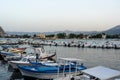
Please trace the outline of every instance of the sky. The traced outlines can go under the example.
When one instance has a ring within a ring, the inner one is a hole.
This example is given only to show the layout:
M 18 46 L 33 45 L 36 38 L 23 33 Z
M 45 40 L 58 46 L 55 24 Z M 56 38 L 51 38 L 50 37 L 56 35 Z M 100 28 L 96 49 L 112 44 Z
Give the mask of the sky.
M 33 32 L 45 32 L 62 31 L 66 30 L 79 31 L 101 31 L 109 29 L 117 25 L 120 25 L 120 0 L 0 0 L 0 26 L 6 31 Z

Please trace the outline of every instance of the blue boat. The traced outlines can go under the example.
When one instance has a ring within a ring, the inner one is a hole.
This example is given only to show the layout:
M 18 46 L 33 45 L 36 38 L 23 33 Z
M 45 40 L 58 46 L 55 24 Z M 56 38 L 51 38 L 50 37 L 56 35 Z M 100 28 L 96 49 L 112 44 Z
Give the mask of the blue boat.
M 22 57 L 17 54 L 11 53 L 13 52 L 0 51 L 0 55 L 1 55 L 4 61 L 16 60 L 20 60 L 21 58 Z
M 9 56 L 15 56 L 15 54 L 10 52 L 2 51 L 0 51 L 1 56 L 2 55 Z
M 54 66 L 48 65 L 49 64 L 44 64 L 40 65 L 40 63 L 38 67 L 38 65 L 30 66 L 22 66 L 18 65 L 18 67 L 20 70 L 23 76 L 34 77 L 34 78 L 43 79 L 54 79 L 58 77 L 59 74 L 59 78 L 61 75 L 62 77 L 67 75 L 71 73 L 72 74 L 76 72 L 78 72 L 87 68 L 83 65 L 78 65 L 74 60 L 74 64 L 73 62 L 69 62 L 69 64 L 60 65 L 60 64 Z M 53 64 L 54 65 L 54 63 L 50 63 Z

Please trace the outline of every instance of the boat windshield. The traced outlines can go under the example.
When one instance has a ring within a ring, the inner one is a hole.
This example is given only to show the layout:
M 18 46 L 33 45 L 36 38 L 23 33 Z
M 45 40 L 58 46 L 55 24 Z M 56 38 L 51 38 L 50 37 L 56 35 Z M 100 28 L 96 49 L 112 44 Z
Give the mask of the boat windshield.
M 28 59 L 28 58 L 22 58 L 21 61 L 25 62 L 29 62 Z M 35 58 L 29 58 L 30 62 L 31 61 L 35 62 L 36 61 Z
M 21 61 L 26 62 L 27 62 L 27 58 L 22 58 Z

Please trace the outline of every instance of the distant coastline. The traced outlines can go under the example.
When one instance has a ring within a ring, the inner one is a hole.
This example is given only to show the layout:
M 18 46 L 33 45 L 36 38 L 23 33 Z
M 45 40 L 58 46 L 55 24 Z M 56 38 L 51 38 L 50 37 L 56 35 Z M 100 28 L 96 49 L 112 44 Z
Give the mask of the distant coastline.
M 11 34 L 18 34 L 16 35 L 26 34 L 30 35 L 39 34 L 43 33 L 47 35 L 55 34 L 62 33 L 70 34 L 71 33 L 78 34 L 82 33 L 80 34 L 87 34 L 92 35 L 100 33 L 104 33 L 110 35 L 120 34 L 120 25 L 116 25 L 118 26 L 114 26 L 114 27 L 104 31 L 71 31 L 67 30 L 63 31 L 59 31 L 47 32 L 29 32 L 25 31 L 27 32 L 22 32 L 10 31 L 6 31 L 6 33 Z
M 105 31 L 97 32 L 99 31 L 68 31 L 70 30 L 62 31 L 48 32 L 14 32 L 16 31 L 12 32 L 8 31 L 4 32 L 6 31 L 2 29 L 2 28 L 1 26 L 1 31 L 0 31 L 2 35 L 0 36 L 0 37 L 11 38 L 33 38 L 48 39 L 74 39 L 72 38 L 81 39 L 85 39 L 98 38 L 109 39 L 109 38 L 111 39 L 116 38 L 120 38 L 120 25 L 118 25 L 114 27 Z M 4 34 L 6 35 L 3 36 L 3 34 Z

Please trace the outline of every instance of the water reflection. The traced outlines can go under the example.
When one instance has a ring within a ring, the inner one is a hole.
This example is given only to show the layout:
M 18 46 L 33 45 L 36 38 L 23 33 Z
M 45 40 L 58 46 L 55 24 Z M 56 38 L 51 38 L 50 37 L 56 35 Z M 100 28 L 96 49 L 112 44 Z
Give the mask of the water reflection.
M 10 77 L 11 75 L 13 73 L 8 71 L 8 66 L 7 62 L 3 61 L 0 61 L 0 80 L 10 80 Z
M 8 62 L 1 60 L 0 61 L 0 80 L 41 80 L 39 79 L 38 79 L 30 77 L 23 77 L 21 73 L 18 69 L 15 70 L 11 67 L 13 66 L 8 65 Z
M 8 71 L 11 72 L 12 72 L 12 73 L 9 80 L 37 80 L 32 78 L 26 77 L 24 78 L 19 70 L 20 69 L 13 69 L 12 66 L 8 65 Z
M 15 70 L 14 70 L 10 78 L 10 80 L 17 80 L 15 79 L 19 80 L 23 80 L 23 78 L 20 72 L 21 71 Z

